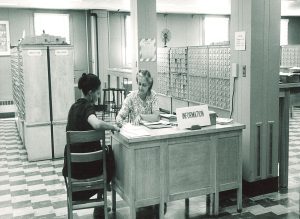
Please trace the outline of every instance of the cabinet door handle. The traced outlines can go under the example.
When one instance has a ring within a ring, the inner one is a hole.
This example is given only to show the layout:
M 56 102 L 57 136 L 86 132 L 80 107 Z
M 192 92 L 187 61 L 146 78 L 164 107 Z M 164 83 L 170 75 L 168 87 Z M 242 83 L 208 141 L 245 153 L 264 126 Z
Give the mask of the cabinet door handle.
M 269 175 L 272 175 L 273 173 L 273 149 L 274 143 L 273 139 L 274 135 L 274 123 L 276 122 L 272 121 L 268 121 L 268 146 L 269 148 L 268 155 L 269 153 L 268 158 L 269 158 L 268 161 L 268 171 Z
M 261 148 L 262 132 L 262 122 L 258 122 L 257 124 L 256 122 L 256 156 L 257 160 L 256 165 L 256 173 L 257 177 L 261 177 Z

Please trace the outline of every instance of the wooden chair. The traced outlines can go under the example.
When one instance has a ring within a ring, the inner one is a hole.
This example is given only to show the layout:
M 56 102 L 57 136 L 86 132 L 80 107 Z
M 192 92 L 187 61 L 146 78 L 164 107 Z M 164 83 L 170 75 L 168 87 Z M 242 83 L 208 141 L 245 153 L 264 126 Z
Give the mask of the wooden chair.
M 68 218 L 73 219 L 73 210 L 99 207 L 104 205 L 104 211 L 105 219 L 108 219 L 107 202 L 107 182 L 106 163 L 105 140 L 105 131 L 93 130 L 89 131 L 69 131 L 66 133 L 67 141 L 67 161 L 68 175 L 65 179 L 67 190 L 68 217 Z M 71 163 L 73 162 L 82 163 L 96 161 L 100 161 L 103 160 L 103 173 L 101 176 L 85 179 L 73 179 L 71 176 Z M 91 142 L 92 141 L 101 141 L 102 148 L 103 150 L 85 153 L 70 153 L 70 144 L 79 143 Z M 79 191 L 87 191 L 89 190 L 104 190 L 103 199 L 100 197 L 83 201 L 74 201 L 72 198 L 72 193 Z

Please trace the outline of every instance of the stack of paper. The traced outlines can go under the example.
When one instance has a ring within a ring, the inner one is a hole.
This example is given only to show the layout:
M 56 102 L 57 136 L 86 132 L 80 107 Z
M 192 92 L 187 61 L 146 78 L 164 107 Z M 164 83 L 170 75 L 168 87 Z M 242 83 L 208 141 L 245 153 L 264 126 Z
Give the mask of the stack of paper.
M 120 131 L 121 134 L 125 136 L 130 138 L 134 138 L 144 136 L 148 136 L 151 134 L 142 126 L 135 126 L 129 123 L 128 123 L 124 125 L 123 126 Z
M 292 67 L 288 70 L 292 73 L 300 73 L 300 68 L 298 67 Z
M 167 114 L 163 113 L 164 114 L 160 114 L 161 119 L 164 120 L 171 122 L 176 121 L 177 121 L 177 119 L 176 115 L 171 114 Z
M 216 119 L 216 123 L 222 125 L 229 124 L 233 122 L 233 119 L 229 118 L 223 118 L 217 117 Z
M 155 122 L 141 121 L 141 125 L 142 124 L 148 128 L 153 129 L 167 128 L 172 127 L 170 123 L 170 122 L 162 120 L 161 120 L 157 122 Z

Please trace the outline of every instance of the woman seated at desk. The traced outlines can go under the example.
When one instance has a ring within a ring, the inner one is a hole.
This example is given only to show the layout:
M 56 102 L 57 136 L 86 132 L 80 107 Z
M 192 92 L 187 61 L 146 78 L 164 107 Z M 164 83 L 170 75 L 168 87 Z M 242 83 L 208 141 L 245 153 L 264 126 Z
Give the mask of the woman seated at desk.
M 152 122 L 159 121 L 159 114 L 158 99 L 155 91 L 152 90 L 153 82 L 153 78 L 148 70 L 139 70 L 136 76 L 136 81 L 138 85 L 138 90 L 132 91 L 125 99 L 121 109 L 118 114 L 116 118 L 116 123 L 120 128 L 124 124 L 129 116 L 129 120 L 135 125 L 139 125 L 141 120 Z
M 71 107 L 68 114 L 68 123 L 67 121 L 66 131 L 76 131 L 99 130 L 104 130 L 119 131 L 118 127 L 110 124 L 98 119 L 94 108 L 94 104 L 99 97 L 100 93 L 100 85 L 101 83 L 99 79 L 96 75 L 89 73 L 90 74 L 83 73 L 81 77 L 78 82 L 78 87 L 82 92 L 82 97 L 77 100 Z M 96 162 L 84 163 L 85 164 L 77 163 L 72 163 L 72 177 L 76 179 L 84 179 L 98 176 L 102 174 L 102 169 L 98 167 L 103 165 L 97 161 Z M 102 148 L 99 142 L 91 142 L 87 144 L 86 143 L 78 144 L 72 144 L 70 148 L 72 153 L 80 153 L 96 151 Z M 82 192 L 73 192 L 73 201 L 86 200 L 90 198 L 94 195 L 102 196 L 101 192 L 94 190 L 90 190 Z M 62 172 L 63 176 L 67 177 L 67 170 L 66 151 L 65 147 L 64 158 L 64 164 Z M 94 216 L 102 216 L 104 210 L 100 207 L 94 209 Z M 111 173 L 112 171 L 108 169 L 108 181 L 110 181 L 112 177 Z
M 123 126 L 129 115 L 129 120 L 135 125 L 139 125 L 141 120 L 152 122 L 159 121 L 160 117 L 159 114 L 158 98 L 155 91 L 152 90 L 153 82 L 153 78 L 148 70 L 139 70 L 136 76 L 136 81 L 138 85 L 138 89 L 130 93 L 125 99 L 121 109 L 118 114 L 116 118 L 116 122 L 119 127 Z M 153 206 L 157 213 L 159 209 L 158 204 Z M 165 202 L 164 209 L 165 214 L 167 210 L 167 205 Z

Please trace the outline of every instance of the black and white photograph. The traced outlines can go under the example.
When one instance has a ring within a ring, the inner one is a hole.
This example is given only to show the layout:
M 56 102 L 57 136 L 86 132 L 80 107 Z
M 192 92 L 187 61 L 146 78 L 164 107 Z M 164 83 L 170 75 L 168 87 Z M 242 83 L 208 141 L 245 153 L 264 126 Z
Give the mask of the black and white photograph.
M 300 219 L 300 0 L 0 0 L 0 219 L 255 219 Z

